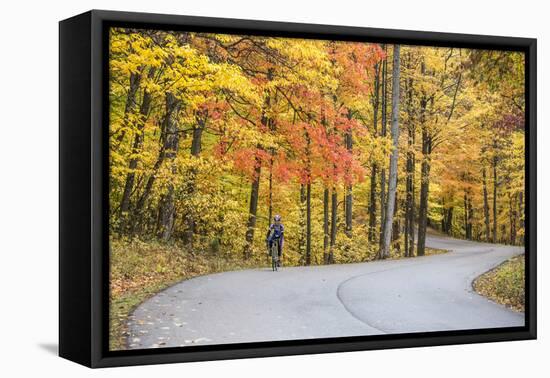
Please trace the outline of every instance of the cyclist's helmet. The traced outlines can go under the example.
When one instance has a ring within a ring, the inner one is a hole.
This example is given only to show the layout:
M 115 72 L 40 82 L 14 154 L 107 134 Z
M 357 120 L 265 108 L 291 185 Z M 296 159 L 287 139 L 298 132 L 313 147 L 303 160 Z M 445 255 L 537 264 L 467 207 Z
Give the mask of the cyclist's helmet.
M 279 222 L 281 221 L 281 216 L 279 215 L 275 215 L 274 217 L 274 221 Z

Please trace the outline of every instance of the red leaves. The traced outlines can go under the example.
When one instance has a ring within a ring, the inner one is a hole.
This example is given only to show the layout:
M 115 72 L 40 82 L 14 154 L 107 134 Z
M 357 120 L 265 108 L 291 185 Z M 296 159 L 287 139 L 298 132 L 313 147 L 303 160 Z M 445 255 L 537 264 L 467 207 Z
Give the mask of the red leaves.
M 334 44 L 331 54 L 336 65 L 341 68 L 341 74 L 339 78 L 340 91 L 352 96 L 358 93 L 367 93 L 370 89 L 375 64 L 379 61 L 384 58 L 385 54 L 379 45 L 349 42 L 347 43 L 340 43 Z
M 215 100 L 216 101 L 209 101 L 200 105 L 199 110 L 203 113 L 207 114 L 213 120 L 220 120 L 224 118 L 230 109 L 228 102 Z
M 266 151 L 260 148 L 246 148 L 244 147 L 237 150 L 231 154 L 235 169 L 248 177 L 251 181 L 255 180 L 257 175 L 256 168 L 264 166 L 269 166 L 271 163 L 271 155 Z
M 287 159 L 287 155 L 283 152 L 278 154 L 274 157 L 273 162 L 272 172 L 274 177 L 276 177 L 277 181 L 285 183 L 289 182 L 293 178 L 296 171 L 296 167 L 293 161 Z
M 345 118 L 345 122 L 341 123 L 337 128 L 331 130 L 318 123 L 298 122 L 286 127 L 292 127 L 293 132 L 288 134 L 288 141 L 294 157 L 295 165 L 288 165 L 288 171 L 292 173 L 300 183 L 310 183 L 318 179 L 327 184 L 331 184 L 342 181 L 348 185 L 364 179 L 364 169 L 355 158 L 352 152 L 345 147 L 342 131 L 351 132 L 358 127 L 355 122 Z
M 374 74 L 374 67 L 384 56 L 384 52 L 379 45 L 354 42 L 333 42 L 328 45 L 328 56 L 332 65 L 330 71 L 337 85 L 337 89 L 329 82 L 316 86 L 289 81 L 284 83 L 279 76 L 277 86 L 268 86 L 269 81 L 265 75 L 254 75 L 251 80 L 266 96 L 262 107 L 251 107 L 241 113 L 247 114 L 248 120 L 240 120 L 243 128 L 253 128 L 257 134 L 258 144 L 252 148 L 250 142 L 232 141 L 228 138 L 221 138 L 216 150 L 219 155 L 232 160 L 234 169 L 252 180 L 256 178 L 258 164 L 265 170 L 271 170 L 274 180 L 281 182 L 296 181 L 303 184 L 320 181 L 327 185 L 342 183 L 349 185 L 365 179 L 365 171 L 346 143 L 346 136 L 363 137 L 368 133 L 368 128 L 361 124 L 353 115 L 352 107 L 369 96 Z M 267 71 L 271 63 L 263 62 L 262 71 Z M 219 109 L 215 106 L 210 104 L 213 115 Z

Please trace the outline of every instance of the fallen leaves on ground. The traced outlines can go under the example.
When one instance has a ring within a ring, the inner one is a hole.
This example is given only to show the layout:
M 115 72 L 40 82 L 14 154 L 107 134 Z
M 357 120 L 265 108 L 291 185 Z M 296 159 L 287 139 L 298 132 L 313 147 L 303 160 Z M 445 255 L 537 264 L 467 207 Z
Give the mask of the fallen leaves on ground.
M 474 281 L 474 289 L 480 294 L 485 296 L 494 301 L 517 311 L 524 312 L 525 298 L 525 255 L 520 255 L 505 262 L 494 269 L 484 274 Z

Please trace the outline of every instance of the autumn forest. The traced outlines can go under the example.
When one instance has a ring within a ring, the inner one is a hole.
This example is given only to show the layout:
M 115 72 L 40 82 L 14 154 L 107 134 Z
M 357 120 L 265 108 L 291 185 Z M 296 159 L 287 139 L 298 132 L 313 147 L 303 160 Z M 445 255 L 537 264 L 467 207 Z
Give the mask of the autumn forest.
M 412 257 L 426 255 L 426 234 L 432 229 L 457 238 L 515 245 L 524 245 L 525 100 L 524 55 L 519 52 L 236 35 L 158 31 L 114 28 L 110 35 L 110 153 L 110 239 L 173 244 L 194 254 L 206 253 L 246 260 L 266 261 L 265 233 L 275 214 L 280 214 L 285 228 L 284 262 L 289 266 L 356 262 L 393 257 Z

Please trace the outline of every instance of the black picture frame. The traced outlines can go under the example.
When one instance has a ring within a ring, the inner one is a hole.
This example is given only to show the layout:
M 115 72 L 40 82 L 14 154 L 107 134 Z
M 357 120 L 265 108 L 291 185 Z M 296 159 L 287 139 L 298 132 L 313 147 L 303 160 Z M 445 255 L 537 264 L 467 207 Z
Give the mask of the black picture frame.
M 59 22 L 59 125 L 60 129 L 59 258 L 59 356 L 90 367 L 100 367 L 303 354 L 519 340 L 535 339 L 537 326 L 536 301 L 536 50 L 536 39 L 335 26 L 212 18 L 93 10 Z M 524 327 L 403 334 L 238 344 L 116 351 L 108 351 L 108 283 L 109 274 L 108 211 L 108 69 L 108 29 L 112 26 L 119 26 L 171 30 L 198 31 L 358 41 L 523 51 L 526 58 L 526 213 L 526 303 Z

